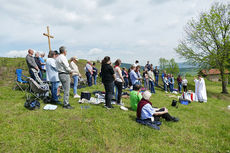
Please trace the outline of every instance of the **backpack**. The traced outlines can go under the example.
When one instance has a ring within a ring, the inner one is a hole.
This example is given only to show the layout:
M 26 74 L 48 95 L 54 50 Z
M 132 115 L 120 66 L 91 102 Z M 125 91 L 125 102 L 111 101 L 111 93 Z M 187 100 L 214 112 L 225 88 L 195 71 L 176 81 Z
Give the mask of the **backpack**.
M 26 101 L 24 105 L 24 107 L 30 110 L 33 110 L 41 108 L 40 107 L 40 102 L 36 100 L 31 100 L 33 101 Z

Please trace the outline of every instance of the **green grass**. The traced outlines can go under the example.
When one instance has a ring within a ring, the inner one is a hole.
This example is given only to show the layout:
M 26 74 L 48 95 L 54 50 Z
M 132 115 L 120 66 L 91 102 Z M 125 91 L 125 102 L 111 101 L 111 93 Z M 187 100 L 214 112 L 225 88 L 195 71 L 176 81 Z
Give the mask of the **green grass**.
M 60 106 L 54 111 L 46 111 L 42 109 L 44 105 L 42 102 L 40 110 L 30 111 L 23 107 L 25 100 L 25 94 L 19 90 L 13 91 L 10 86 L 2 86 L 0 94 L 0 152 L 171 152 L 230 152 L 230 111 L 226 109 L 230 103 L 229 96 L 219 94 L 221 87 L 219 83 L 214 83 L 206 81 L 208 92 L 208 103 L 198 103 L 194 102 L 188 106 L 184 105 L 180 105 L 178 109 L 170 106 L 172 99 L 159 88 L 156 89 L 156 94 L 152 96 L 151 100 L 154 106 L 161 107 L 166 106 L 171 114 L 180 118 L 180 122 L 176 123 L 168 122 L 163 121 L 159 131 L 154 130 L 146 126 L 143 126 L 135 122 L 136 112 L 132 111 L 121 111 L 118 106 L 111 110 L 107 110 L 100 105 L 79 104 L 76 99 L 72 99 L 73 95 L 71 89 L 70 104 L 76 108 L 72 110 L 65 110 Z M 91 88 L 85 88 L 78 91 L 86 91 L 103 90 L 103 85 L 98 85 Z M 129 107 L 129 99 L 122 99 L 126 107 Z M 193 86 L 192 78 L 189 78 L 189 86 L 191 90 Z M 80 107 L 90 105 L 90 108 L 86 109 Z
M 172 115 L 180 118 L 179 123 L 166 122 L 162 120 L 162 124 L 159 131 L 154 130 L 146 126 L 143 126 L 135 122 L 136 112 L 132 111 L 123 111 L 117 106 L 111 110 L 107 110 L 101 105 L 78 104 L 77 99 L 73 99 L 72 88 L 70 94 L 70 104 L 76 108 L 73 110 L 65 110 L 60 106 L 54 111 L 47 111 L 43 110 L 44 105 L 41 101 L 41 106 L 40 110 L 30 111 L 24 108 L 25 99 L 25 93 L 18 90 L 12 91 L 15 68 L 23 68 L 28 75 L 26 63 L 24 58 L 0 58 L 0 148 L 0 152 L 81 152 L 139 152 L 147 153 L 150 152 L 176 152 L 214 152 L 230 152 L 230 111 L 226 109 L 230 102 L 230 95 L 220 94 L 221 90 L 221 83 L 210 82 L 206 80 L 206 84 L 208 92 L 208 103 L 202 103 L 192 102 L 189 106 L 179 105 L 178 109 L 170 106 L 173 99 L 168 96 L 171 94 L 166 94 L 159 88 L 156 89 L 156 94 L 152 96 L 151 100 L 154 106 L 161 107 L 167 107 Z M 103 85 L 100 85 L 78 90 L 78 93 L 85 91 L 104 90 Z M 82 74 L 84 74 L 83 70 L 86 60 L 80 60 L 78 65 Z M 193 78 L 188 78 L 189 83 L 188 88 L 194 90 Z M 121 99 L 125 104 L 129 109 L 129 99 Z M 88 109 L 82 108 L 82 106 L 91 106 Z

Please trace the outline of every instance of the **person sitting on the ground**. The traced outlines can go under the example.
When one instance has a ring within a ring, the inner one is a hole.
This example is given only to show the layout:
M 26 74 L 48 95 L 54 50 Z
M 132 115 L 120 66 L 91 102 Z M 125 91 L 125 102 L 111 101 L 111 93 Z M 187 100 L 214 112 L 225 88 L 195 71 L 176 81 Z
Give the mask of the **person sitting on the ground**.
M 80 98 L 80 95 L 77 94 L 78 80 L 80 76 L 81 78 L 81 75 L 79 71 L 78 66 L 77 67 L 76 62 L 78 62 L 78 58 L 75 56 L 71 58 L 70 67 L 72 70 L 73 71 L 72 76 L 74 83 L 73 89 L 74 97 L 75 98 Z
M 30 77 L 32 78 L 40 84 L 43 84 L 43 82 L 40 78 L 38 74 L 39 73 L 39 69 L 37 65 L 33 56 L 34 52 L 32 49 L 29 49 L 28 51 L 28 55 L 26 56 L 26 60 L 29 71 Z
M 184 92 L 187 92 L 187 86 L 188 82 L 185 76 L 184 77 L 182 81 L 182 84 Z
M 146 120 L 159 121 L 161 116 L 163 118 L 167 121 L 172 121 L 176 122 L 180 120 L 179 119 L 170 115 L 168 112 L 168 109 L 164 107 L 159 109 L 160 108 L 154 108 L 149 100 L 150 100 L 151 94 L 149 91 L 145 91 L 143 94 L 143 98 L 141 100 L 138 104 L 137 109 L 137 118 L 142 120 Z
M 140 92 L 141 90 L 141 86 L 139 85 L 134 85 L 133 87 L 133 91 L 131 91 L 130 96 L 130 105 L 132 110 L 136 111 L 137 110 L 137 106 L 140 101 L 142 98 L 142 96 Z

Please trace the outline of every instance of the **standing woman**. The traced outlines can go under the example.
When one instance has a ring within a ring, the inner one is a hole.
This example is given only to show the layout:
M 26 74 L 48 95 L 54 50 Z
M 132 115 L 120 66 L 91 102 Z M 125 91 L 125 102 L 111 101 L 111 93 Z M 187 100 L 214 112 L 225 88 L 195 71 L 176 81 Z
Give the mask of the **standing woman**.
M 72 77 L 74 81 L 73 94 L 74 92 L 74 98 L 80 98 L 80 97 L 77 93 L 78 79 L 80 76 L 81 78 L 81 75 L 79 71 L 78 66 L 77 67 L 76 63 L 78 60 L 79 59 L 75 56 L 71 58 L 70 67 L 72 69 L 73 73 L 72 72 Z
M 96 63 L 94 61 L 93 63 L 93 71 L 94 85 L 98 84 L 97 83 L 97 81 L 98 71 L 96 67 Z
M 125 83 L 124 81 L 124 88 L 127 88 L 129 86 L 128 73 L 125 67 L 124 67 L 122 71 L 122 75 L 124 79 Z
M 181 75 L 178 75 L 177 80 L 178 85 L 178 89 L 179 93 L 182 93 L 182 79 Z
M 113 93 L 114 85 L 113 81 L 114 83 L 115 76 L 113 68 L 111 64 L 110 58 L 109 56 L 105 56 L 103 60 L 102 61 L 101 71 L 102 81 L 103 85 L 104 83 L 105 93 L 106 91 L 105 98 L 105 104 L 106 102 L 105 106 L 108 110 L 109 109 L 113 108 L 111 104 L 111 102 L 113 95 L 112 95 Z
M 117 102 L 117 105 L 123 105 L 121 104 L 122 88 L 122 84 L 124 81 L 122 74 L 121 67 L 120 69 L 121 61 L 122 60 L 118 59 L 115 61 L 115 68 L 114 66 L 115 76 L 115 85 L 117 89 L 118 93 L 117 100 L 116 98 Z

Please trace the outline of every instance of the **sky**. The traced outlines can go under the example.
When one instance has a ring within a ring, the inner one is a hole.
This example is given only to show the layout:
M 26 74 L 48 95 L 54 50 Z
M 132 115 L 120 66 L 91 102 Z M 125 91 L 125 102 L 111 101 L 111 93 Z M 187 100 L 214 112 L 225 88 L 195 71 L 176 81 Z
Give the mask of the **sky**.
M 230 0 L 64 0 L 0 0 L 0 17 L 1 21 L 0 28 L 0 56 L 5 57 L 25 57 L 28 49 L 32 49 L 36 51 L 48 53 L 48 39 L 42 34 L 47 32 L 46 27 L 50 26 L 50 32 L 54 37 L 51 41 L 51 46 L 52 50 L 58 50 L 63 44 L 67 49 L 67 57 L 76 56 L 81 59 L 96 60 L 101 60 L 105 56 L 110 56 L 113 62 L 118 58 L 125 63 L 133 63 L 138 59 L 143 66 L 148 61 L 157 66 L 160 57 L 168 59 L 174 58 L 177 62 L 185 61 L 173 49 L 177 47 L 179 40 L 183 39 L 184 32 L 184 28 L 188 21 L 198 16 L 200 12 L 207 11 L 214 2 L 230 2 Z

